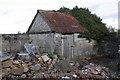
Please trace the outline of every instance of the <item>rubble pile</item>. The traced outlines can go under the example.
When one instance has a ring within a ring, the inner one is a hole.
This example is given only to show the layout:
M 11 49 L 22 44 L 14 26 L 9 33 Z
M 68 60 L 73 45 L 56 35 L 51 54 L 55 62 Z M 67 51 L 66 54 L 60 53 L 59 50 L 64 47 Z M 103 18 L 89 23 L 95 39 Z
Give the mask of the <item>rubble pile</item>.
M 26 54 L 20 54 L 15 57 L 11 57 L 6 59 L 2 61 L 2 75 L 3 79 L 9 78 L 12 79 L 26 78 L 28 79 L 37 78 L 41 78 L 41 79 L 45 78 L 49 78 L 64 79 L 71 79 L 75 78 L 88 79 L 95 79 L 103 78 L 105 79 L 116 78 L 118 77 L 114 74 L 109 72 L 109 69 L 105 67 L 91 63 L 87 63 L 84 61 L 82 61 L 86 63 L 86 65 L 80 66 L 82 65 L 78 62 L 73 61 L 69 60 L 67 60 L 64 58 L 58 55 L 47 54 L 45 55 L 40 55 L 38 54 L 30 56 Z

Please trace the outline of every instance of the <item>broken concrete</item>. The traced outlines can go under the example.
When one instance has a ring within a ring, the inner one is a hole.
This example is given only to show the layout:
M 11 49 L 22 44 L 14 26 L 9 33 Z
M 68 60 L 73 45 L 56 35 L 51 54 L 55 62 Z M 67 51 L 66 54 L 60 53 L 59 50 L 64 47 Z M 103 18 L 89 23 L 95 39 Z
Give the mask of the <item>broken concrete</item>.
M 41 56 L 44 62 L 48 61 L 50 58 L 46 55 L 42 55 L 44 56 Z
M 8 59 L 2 62 L 2 67 L 11 67 L 13 64 L 13 60 L 12 59 Z
M 33 65 L 31 69 L 31 70 L 36 71 L 40 70 L 41 66 L 41 64 L 35 64 L 37 65 Z
M 88 62 L 84 60 L 76 61 L 76 62 L 71 60 L 67 60 L 61 57 L 62 56 L 54 55 L 50 56 L 46 55 L 40 56 L 42 55 L 36 55 L 31 59 L 33 60 L 29 59 L 26 59 L 26 57 L 19 58 L 13 59 L 15 58 L 10 58 L 3 61 L 2 62 L 3 66 L 2 68 L 3 74 L 3 78 L 10 78 L 14 79 L 21 78 L 38 78 L 42 79 L 44 78 L 48 79 L 50 78 L 55 79 L 59 78 L 68 79 L 72 79 L 77 78 L 86 79 L 93 78 L 93 79 L 106 78 L 107 76 L 108 80 L 110 78 L 119 78 L 114 74 L 109 72 L 109 69 L 105 67 L 103 67 L 99 65 L 97 65 L 93 63 L 88 63 Z M 21 56 L 20 54 L 19 56 Z
M 22 75 L 24 71 L 24 67 L 22 66 L 18 67 L 20 68 L 15 69 L 11 69 L 10 73 L 16 75 Z
M 61 61 L 54 64 L 54 67 L 58 70 L 62 71 L 63 72 L 68 72 L 69 71 L 70 72 L 74 70 L 73 66 L 71 66 L 67 60 L 61 60 Z

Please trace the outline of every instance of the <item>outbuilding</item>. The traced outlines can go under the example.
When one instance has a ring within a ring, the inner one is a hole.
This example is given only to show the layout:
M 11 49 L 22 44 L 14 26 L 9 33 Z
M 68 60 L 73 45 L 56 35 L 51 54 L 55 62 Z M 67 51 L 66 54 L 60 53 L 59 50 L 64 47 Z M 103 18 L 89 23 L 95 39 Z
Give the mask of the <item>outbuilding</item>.
M 79 35 L 85 31 L 85 30 L 82 25 L 80 25 L 78 21 L 72 16 L 71 15 L 59 12 L 51 11 L 41 10 L 37 10 L 37 13 L 34 18 L 27 32 L 27 34 L 29 34 L 30 39 L 34 41 L 32 42 L 40 47 L 40 52 L 43 53 L 49 53 L 54 54 L 56 53 L 61 55 L 65 57 L 66 58 L 73 58 L 75 56 L 80 55 L 86 52 L 88 52 L 85 54 L 91 53 L 93 51 L 93 47 L 95 43 L 94 42 L 90 43 L 85 39 L 87 38 L 78 38 Z

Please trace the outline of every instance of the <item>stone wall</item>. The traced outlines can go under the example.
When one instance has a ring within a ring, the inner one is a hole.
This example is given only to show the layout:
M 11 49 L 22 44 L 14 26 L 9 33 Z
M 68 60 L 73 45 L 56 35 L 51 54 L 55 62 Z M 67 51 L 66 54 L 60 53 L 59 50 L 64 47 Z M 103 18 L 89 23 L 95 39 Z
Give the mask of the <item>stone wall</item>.
M 29 40 L 33 40 L 32 44 L 39 46 L 40 49 L 39 50 L 40 53 L 49 53 L 51 54 L 56 53 L 62 55 L 62 56 L 67 55 L 68 55 L 67 58 L 72 58 L 78 56 L 83 56 L 92 55 L 97 53 L 97 49 L 96 42 L 93 40 L 90 42 L 84 38 L 77 38 L 78 34 L 70 34 L 64 35 L 56 33 L 45 33 L 43 34 L 20 34 L 22 35 L 15 34 L 11 34 L 7 35 L 7 34 L 1 36 L 2 40 L 2 51 L 5 52 L 10 52 L 14 53 L 18 52 L 22 50 L 24 50 L 24 44 Z
M 65 39 L 68 38 L 66 34 L 66 38 L 64 34 L 64 38 L 62 34 L 56 34 L 55 39 L 56 39 L 55 42 L 56 40 L 56 45 L 58 50 L 57 51 L 60 55 L 64 55 L 65 53 L 65 55 L 69 52 L 70 52 L 68 56 L 66 57 L 71 58 L 73 58 L 77 56 L 82 56 L 80 57 L 85 56 L 97 54 L 98 49 L 97 42 L 93 40 L 90 42 L 88 42 L 90 41 L 85 39 L 87 38 L 78 38 L 78 35 L 80 34 L 73 34 L 75 35 L 71 34 L 69 35 L 73 36 L 71 35 L 75 36 L 70 38 L 70 39 Z M 65 51 L 63 50 L 68 49 Z M 67 42 L 64 41 L 66 40 Z M 67 43 L 67 47 L 66 45 Z M 72 40 L 74 41 L 71 41 Z
M 37 13 L 34 20 L 33 19 L 33 23 L 31 23 L 31 28 L 28 33 L 34 33 L 47 32 L 51 31 L 51 30 L 48 24 L 41 15 L 40 13 Z
M 29 34 L 30 40 L 33 40 L 32 44 L 33 43 L 35 45 L 39 46 L 40 50 L 41 55 L 42 54 L 45 53 L 49 53 L 53 54 L 55 49 L 55 44 L 54 40 L 55 42 L 54 37 L 54 33 L 46 33 L 42 34 Z
M 82 39 L 77 41 L 74 43 L 74 56 L 87 56 L 97 54 L 98 47 L 95 45 L 97 44 L 96 41 L 92 40 L 90 43 L 89 40 L 87 40 L 83 39 L 82 41 Z
M 24 34 L 2 34 L 2 38 L 1 36 L 2 40 L 2 52 L 14 52 L 12 53 L 18 52 L 24 49 L 24 45 L 29 39 L 28 35 Z

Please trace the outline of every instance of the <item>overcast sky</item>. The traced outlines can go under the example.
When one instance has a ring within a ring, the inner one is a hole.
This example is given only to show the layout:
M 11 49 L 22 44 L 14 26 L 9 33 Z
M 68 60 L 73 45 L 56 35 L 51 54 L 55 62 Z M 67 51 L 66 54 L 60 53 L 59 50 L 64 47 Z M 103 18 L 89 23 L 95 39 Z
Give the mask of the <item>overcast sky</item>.
M 64 6 L 69 8 L 71 9 L 77 5 L 79 7 L 85 7 L 90 9 L 90 11 L 103 19 L 103 22 L 107 24 L 107 26 L 111 26 L 115 28 L 118 28 L 118 1 L 120 0 L 0 0 L 0 34 L 4 34 L 4 33 L 8 34 L 13 33 L 18 33 L 18 31 L 22 32 L 26 32 L 37 11 L 37 9 L 48 10 L 58 10 L 59 8 Z

